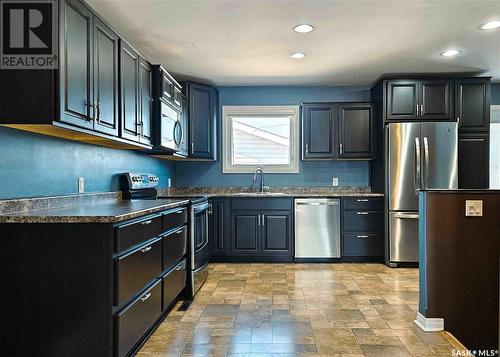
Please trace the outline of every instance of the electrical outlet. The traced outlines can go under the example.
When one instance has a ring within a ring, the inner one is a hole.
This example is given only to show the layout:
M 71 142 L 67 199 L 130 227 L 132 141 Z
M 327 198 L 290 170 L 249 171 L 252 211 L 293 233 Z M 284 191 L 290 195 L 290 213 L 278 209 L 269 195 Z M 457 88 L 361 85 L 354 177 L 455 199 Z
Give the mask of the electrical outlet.
M 172 183 L 171 178 L 168 178 L 168 188 L 171 188 L 172 187 Z
M 483 215 L 483 201 L 481 200 L 466 200 L 465 209 L 465 216 L 476 217 L 482 217 Z
M 81 194 L 85 192 L 85 187 L 84 178 L 82 177 L 78 177 L 78 193 Z
M 332 186 L 338 186 L 339 184 L 339 179 L 337 177 L 333 177 L 332 180 Z

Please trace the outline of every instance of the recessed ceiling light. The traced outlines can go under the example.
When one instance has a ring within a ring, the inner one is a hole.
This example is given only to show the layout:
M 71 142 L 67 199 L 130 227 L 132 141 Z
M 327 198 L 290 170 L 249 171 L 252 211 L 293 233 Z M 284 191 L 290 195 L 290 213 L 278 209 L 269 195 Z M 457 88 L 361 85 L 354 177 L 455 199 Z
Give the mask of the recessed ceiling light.
M 289 56 L 292 58 L 297 59 L 301 59 L 305 57 L 305 54 L 300 52 L 295 52 L 297 53 L 293 53 Z
M 481 28 L 483 30 L 490 30 L 500 28 L 500 21 L 491 21 L 482 25 Z
M 461 53 L 461 51 L 453 49 L 449 49 L 441 53 L 441 56 L 446 57 L 452 57 L 456 56 Z
M 312 25 L 306 24 L 301 24 L 294 27 L 294 31 L 300 33 L 306 33 L 310 32 L 314 30 L 314 28 Z

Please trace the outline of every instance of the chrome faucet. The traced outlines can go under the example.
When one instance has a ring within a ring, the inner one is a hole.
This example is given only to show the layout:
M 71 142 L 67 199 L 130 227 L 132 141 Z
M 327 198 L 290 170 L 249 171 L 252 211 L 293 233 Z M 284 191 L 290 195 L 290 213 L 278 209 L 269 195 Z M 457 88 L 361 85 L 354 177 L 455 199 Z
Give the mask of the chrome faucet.
M 253 180 L 253 182 L 256 182 L 257 178 L 257 174 L 260 173 L 261 175 L 260 192 L 260 193 L 264 193 L 264 172 L 262 168 L 261 167 L 257 167 L 254 173 Z

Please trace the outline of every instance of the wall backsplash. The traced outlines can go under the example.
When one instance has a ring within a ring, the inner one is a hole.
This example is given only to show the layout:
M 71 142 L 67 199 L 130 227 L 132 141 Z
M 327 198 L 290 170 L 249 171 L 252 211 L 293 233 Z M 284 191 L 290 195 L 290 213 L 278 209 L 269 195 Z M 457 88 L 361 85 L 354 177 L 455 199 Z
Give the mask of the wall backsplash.
M 236 87 L 219 87 L 219 109 L 224 105 L 298 105 L 304 102 L 319 102 L 334 101 L 339 102 L 370 101 L 370 89 L 363 87 L 314 86 L 308 87 L 280 87 L 276 86 L 260 87 Z M 300 162 L 300 174 L 266 174 L 266 181 L 270 186 L 331 186 L 333 177 L 338 177 L 340 186 L 369 186 L 369 163 L 365 161 L 337 162 L 317 161 Z M 252 182 L 250 174 L 223 174 L 221 170 L 221 160 L 217 162 L 178 162 L 174 186 L 250 186 Z M 219 114 L 217 125 L 218 137 L 218 157 L 220 158 L 221 119 Z
M 34 134 L 6 128 L 0 128 L 0 199 L 40 196 L 73 194 L 77 192 L 77 177 L 85 177 L 85 192 L 119 191 L 119 174 L 128 171 L 142 171 L 151 172 L 159 175 L 162 188 L 166 186 L 169 177 L 174 177 L 175 171 L 175 163 L 168 161 L 149 157 L 144 154 L 136 152 L 106 148 Z

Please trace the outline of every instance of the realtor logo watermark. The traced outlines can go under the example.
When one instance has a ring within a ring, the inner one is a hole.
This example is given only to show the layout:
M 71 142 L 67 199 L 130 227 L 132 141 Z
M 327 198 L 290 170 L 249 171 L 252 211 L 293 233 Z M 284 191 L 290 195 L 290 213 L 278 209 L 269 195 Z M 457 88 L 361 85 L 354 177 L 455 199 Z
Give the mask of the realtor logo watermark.
M 33 0 L 29 1 L 15 0 L 0 0 L 0 17 L 1 21 L 0 52 L 0 69 L 54 69 L 58 67 L 58 5 L 57 0 Z

